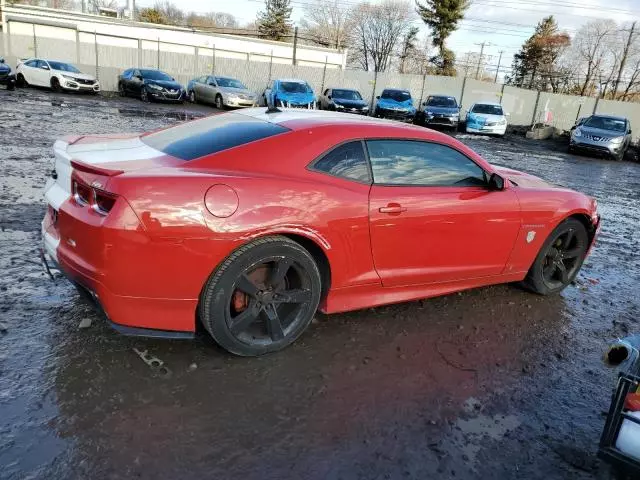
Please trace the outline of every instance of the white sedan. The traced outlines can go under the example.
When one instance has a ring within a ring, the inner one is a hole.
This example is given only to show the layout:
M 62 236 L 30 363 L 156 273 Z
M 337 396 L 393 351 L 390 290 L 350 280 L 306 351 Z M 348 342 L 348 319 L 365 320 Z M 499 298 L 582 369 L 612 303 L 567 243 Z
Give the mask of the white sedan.
M 466 132 L 471 133 L 484 133 L 502 136 L 506 133 L 507 125 L 507 115 L 503 110 L 502 106 L 498 103 L 490 102 L 480 102 L 472 105 L 467 114 L 466 119 Z
M 35 85 L 33 86 L 49 87 L 55 91 L 67 90 L 72 91 L 84 91 L 96 93 L 100 91 L 100 85 L 98 81 L 94 76 L 82 73 L 77 68 L 70 64 L 63 62 L 33 58 L 17 64 L 16 71 L 16 79 L 18 86 Z

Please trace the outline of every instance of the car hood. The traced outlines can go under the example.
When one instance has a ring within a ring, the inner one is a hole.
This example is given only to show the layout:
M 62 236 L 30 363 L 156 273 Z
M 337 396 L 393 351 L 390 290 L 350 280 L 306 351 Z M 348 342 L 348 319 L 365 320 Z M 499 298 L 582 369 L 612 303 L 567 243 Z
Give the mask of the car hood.
M 335 98 L 331 100 L 336 104 L 343 105 L 344 107 L 351 108 L 362 108 L 368 105 L 364 100 L 355 100 L 339 99 L 335 99 Z
M 302 93 L 292 93 L 281 91 L 277 91 L 276 95 L 279 100 L 300 104 L 309 103 L 315 101 L 315 96 L 312 92 Z
M 567 189 L 564 187 L 550 183 L 536 176 L 516 170 L 504 167 L 498 167 L 494 167 L 496 172 L 502 176 L 507 178 L 519 187 L 522 188 L 549 189 Z
M 239 95 L 243 94 L 252 98 L 256 97 L 254 93 L 247 89 L 230 87 L 217 87 L 218 89 L 219 90 L 225 93 Z
M 455 107 L 448 107 L 428 106 L 424 106 L 424 111 L 428 113 L 445 114 L 454 115 L 459 113 L 459 108 Z
M 406 108 L 413 108 L 413 104 L 412 99 L 408 99 L 404 101 L 400 102 L 389 98 L 382 98 L 382 97 L 378 99 L 378 106 L 385 108 L 401 107 Z
M 78 73 L 59 70 L 52 70 L 52 71 L 62 75 L 66 75 L 66 76 L 84 80 L 96 80 L 95 76 L 83 73 Z
M 624 132 L 602 129 L 585 126 L 579 126 L 580 131 L 590 135 L 603 137 L 612 138 L 624 136 L 625 134 Z
M 168 89 L 182 89 L 182 88 L 181 84 L 175 81 L 154 80 L 150 79 L 145 79 L 143 84 L 149 85 L 151 84 L 160 86 L 161 87 Z

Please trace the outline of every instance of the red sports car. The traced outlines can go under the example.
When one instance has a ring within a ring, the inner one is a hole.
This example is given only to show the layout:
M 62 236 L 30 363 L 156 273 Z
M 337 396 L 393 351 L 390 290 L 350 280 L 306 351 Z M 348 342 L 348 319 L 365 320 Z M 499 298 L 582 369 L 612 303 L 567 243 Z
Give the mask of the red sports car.
M 280 350 L 302 334 L 317 311 L 332 313 L 435 296 L 485 285 L 521 281 L 535 293 L 548 294 L 560 291 L 574 279 L 599 231 L 597 204 L 592 198 L 513 170 L 494 167 L 456 139 L 428 129 L 371 118 L 324 112 L 266 110 L 262 108 L 218 114 L 146 134 L 83 136 L 68 137 L 54 143 L 55 167 L 46 188 L 47 212 L 42 224 L 43 256 L 97 302 L 115 328 L 123 333 L 172 337 L 193 336 L 198 320 L 220 345 L 234 354 L 249 356 Z

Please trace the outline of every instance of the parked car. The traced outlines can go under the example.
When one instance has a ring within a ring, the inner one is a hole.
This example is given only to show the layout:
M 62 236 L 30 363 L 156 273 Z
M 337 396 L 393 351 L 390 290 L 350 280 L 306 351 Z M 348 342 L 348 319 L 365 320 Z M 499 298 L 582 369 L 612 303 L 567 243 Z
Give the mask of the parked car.
M 108 320 L 121 332 L 169 337 L 193 336 L 198 320 L 221 346 L 238 355 L 258 355 L 279 350 L 293 342 L 309 325 L 317 309 L 332 313 L 424 298 L 490 284 L 521 281 L 538 294 L 556 294 L 574 280 L 597 235 L 600 219 L 594 198 L 549 184 L 532 175 L 493 166 L 459 141 L 443 133 L 373 118 L 330 112 L 255 108 L 217 114 L 145 134 L 69 137 L 54 143 L 55 169 L 44 190 L 48 207 L 42 226 L 45 260 L 56 262 L 64 273 L 106 311 Z
M 15 74 L 13 73 L 11 68 L 5 61 L 3 57 L 0 57 L 0 85 L 4 85 L 7 90 L 12 90 L 15 88 L 16 80 Z
M 83 73 L 71 64 L 57 61 L 35 58 L 31 58 L 23 62 L 19 62 L 16 68 L 16 81 L 18 86 L 35 85 L 33 86 L 49 87 L 55 91 L 80 91 L 94 93 L 100 92 L 100 85 L 97 79 L 92 75 Z
M 394 119 L 409 122 L 413 122 L 416 112 L 410 92 L 408 90 L 394 89 L 384 89 L 380 96 L 375 97 L 377 100 L 374 112 L 376 117 Z
M 501 136 L 505 135 L 507 127 L 507 114 L 503 110 L 502 106 L 498 103 L 492 102 L 479 102 L 473 104 L 466 115 L 466 133 L 486 133 Z
M 367 115 L 369 112 L 369 108 L 368 104 L 357 90 L 337 88 L 327 88 L 317 101 L 320 109 Z
M 121 97 L 130 95 L 140 98 L 143 102 L 156 101 L 183 102 L 185 98 L 185 91 L 182 85 L 167 73 L 154 69 L 131 68 L 124 71 L 118 78 L 118 91 Z
M 262 96 L 265 104 L 277 107 L 290 108 L 297 108 L 316 109 L 316 98 L 312 88 L 306 81 L 298 79 L 277 79 L 270 81 Z
M 585 118 L 585 120 L 571 132 L 569 148 L 569 152 L 582 151 L 611 157 L 617 160 L 622 160 L 631 143 L 632 137 L 632 132 L 629 120 L 624 117 L 604 115 L 598 114 Z
M 240 108 L 245 107 L 252 107 L 257 105 L 257 95 L 249 90 L 243 83 L 236 79 L 228 77 L 206 75 L 197 78 L 190 81 L 187 87 L 187 94 L 190 101 L 194 103 L 200 102 L 214 104 L 219 110 L 228 107 Z
M 416 123 L 425 126 L 444 126 L 451 127 L 456 130 L 458 126 L 460 117 L 460 110 L 455 97 L 444 95 L 432 95 L 422 102 L 421 107 L 416 115 Z

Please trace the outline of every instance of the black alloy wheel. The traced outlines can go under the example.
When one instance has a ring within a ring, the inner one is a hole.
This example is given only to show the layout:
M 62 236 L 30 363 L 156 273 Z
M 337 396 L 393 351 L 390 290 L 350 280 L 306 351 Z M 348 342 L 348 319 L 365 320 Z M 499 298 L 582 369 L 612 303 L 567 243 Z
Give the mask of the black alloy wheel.
M 140 98 L 143 102 L 148 103 L 150 100 L 147 90 L 145 87 L 142 87 L 141 90 Z
M 224 104 L 222 96 L 219 93 L 215 98 L 215 105 L 217 109 L 223 110 L 224 108 Z
M 16 81 L 18 87 L 20 88 L 28 86 L 28 83 L 22 73 L 18 73 L 20 74 L 17 74 Z
M 569 218 L 558 226 L 551 234 L 543 245 L 525 281 L 526 286 L 537 293 L 545 295 L 559 292 L 575 279 L 583 263 L 589 244 L 589 237 L 585 226 L 578 220 L 574 218 Z
M 244 356 L 254 356 L 280 350 L 295 341 L 309 325 L 320 301 L 321 285 L 320 273 L 312 256 L 299 244 L 285 237 L 264 237 L 240 248 L 230 255 L 216 270 L 205 287 L 200 304 L 200 317 L 202 322 L 217 343 L 230 352 Z
M 60 92 L 61 90 L 61 86 L 59 80 L 55 77 L 54 76 L 51 80 L 51 87 L 54 92 Z

